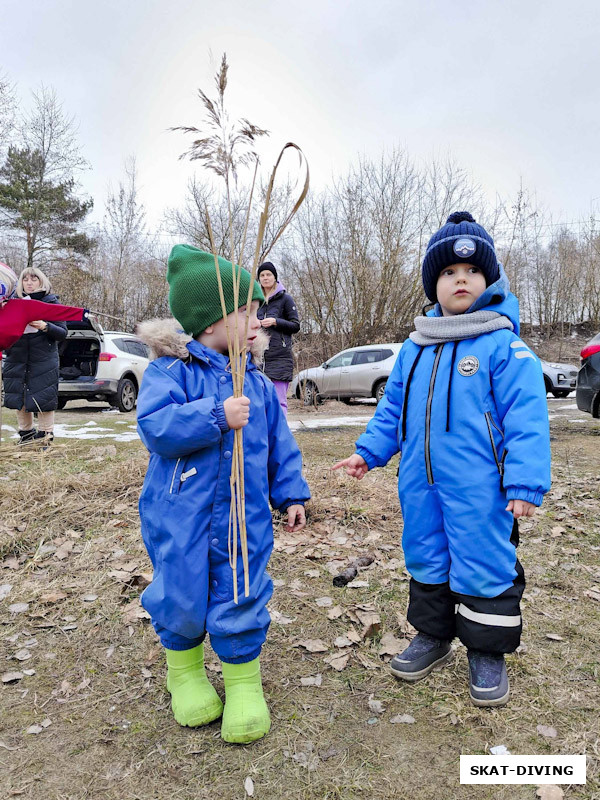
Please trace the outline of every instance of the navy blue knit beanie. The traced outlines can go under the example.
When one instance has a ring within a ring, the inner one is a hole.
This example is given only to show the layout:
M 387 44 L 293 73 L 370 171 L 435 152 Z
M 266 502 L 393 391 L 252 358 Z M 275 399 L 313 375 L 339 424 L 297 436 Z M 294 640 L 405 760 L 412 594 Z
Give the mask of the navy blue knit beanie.
M 444 225 L 432 236 L 428 244 L 422 267 L 422 280 L 426 295 L 431 302 L 437 302 L 436 286 L 438 278 L 442 270 L 455 263 L 465 262 L 479 267 L 484 275 L 488 286 L 500 278 L 500 272 L 492 238 L 482 226 L 477 223 L 469 212 L 462 211 L 451 214 Z

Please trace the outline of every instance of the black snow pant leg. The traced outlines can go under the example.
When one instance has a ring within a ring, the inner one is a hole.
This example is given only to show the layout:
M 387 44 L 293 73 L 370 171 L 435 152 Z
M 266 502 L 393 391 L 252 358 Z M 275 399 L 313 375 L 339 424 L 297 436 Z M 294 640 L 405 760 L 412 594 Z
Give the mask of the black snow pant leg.
M 450 589 L 448 582 L 440 584 L 425 584 L 411 578 L 409 588 L 409 603 L 407 618 L 411 625 L 419 631 L 438 639 L 451 641 L 456 636 L 455 603 L 454 596 Z
M 513 652 L 519 647 L 522 628 L 522 621 L 520 609 L 520 602 L 525 586 L 525 580 L 523 568 L 517 558 L 515 566 L 517 573 L 512 586 L 496 597 L 486 598 L 454 593 L 457 605 L 456 622 L 456 634 L 467 648 L 487 653 L 500 654 Z M 518 526 L 515 519 L 510 541 L 517 547 L 519 541 Z

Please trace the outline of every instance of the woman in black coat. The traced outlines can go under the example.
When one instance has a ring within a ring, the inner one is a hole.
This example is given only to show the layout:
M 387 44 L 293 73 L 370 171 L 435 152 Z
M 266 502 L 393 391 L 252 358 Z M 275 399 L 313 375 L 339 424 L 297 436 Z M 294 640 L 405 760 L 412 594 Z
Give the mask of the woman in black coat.
M 19 428 L 19 444 L 31 443 L 41 439 L 42 444 L 49 445 L 53 441 L 54 412 L 58 405 L 59 360 L 57 343 L 66 339 L 67 329 L 65 322 L 47 322 L 43 320 L 37 320 L 30 323 L 19 340 L 7 350 L 3 376 L 4 380 L 5 407 L 16 409 Z M 50 292 L 51 287 L 48 278 L 38 268 L 27 268 L 20 275 L 16 291 L 18 297 L 28 297 L 48 303 L 58 303 L 58 297 Z M 37 411 L 39 431 L 35 431 L 33 413 Z
M 265 299 L 257 313 L 263 327 L 269 335 L 269 347 L 265 353 L 264 371 L 274 384 L 279 401 L 283 411 L 287 416 L 287 390 L 293 375 L 292 335 L 299 331 L 300 325 L 296 305 L 291 295 L 286 292 L 284 286 L 279 282 L 276 269 L 271 262 L 265 262 L 259 266 L 257 274 Z

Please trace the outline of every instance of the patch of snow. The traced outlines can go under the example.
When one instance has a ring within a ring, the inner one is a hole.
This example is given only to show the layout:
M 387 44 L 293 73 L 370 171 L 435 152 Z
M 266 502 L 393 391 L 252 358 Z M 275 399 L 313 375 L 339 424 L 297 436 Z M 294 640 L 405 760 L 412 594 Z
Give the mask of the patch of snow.
M 577 410 L 578 408 L 577 404 L 569 404 L 571 405 L 567 405 L 559 407 L 559 410 Z
M 288 423 L 291 431 L 297 431 L 306 429 L 333 428 L 349 426 L 363 426 L 369 422 L 371 418 L 370 416 L 349 416 L 347 417 L 332 417 L 312 418 L 304 420 L 290 420 Z
M 577 423 L 584 424 L 588 421 L 585 419 L 569 419 L 568 421 L 572 423 Z
M 119 414 L 121 413 L 118 408 L 110 407 L 112 408 L 103 409 L 101 413 L 106 414 Z

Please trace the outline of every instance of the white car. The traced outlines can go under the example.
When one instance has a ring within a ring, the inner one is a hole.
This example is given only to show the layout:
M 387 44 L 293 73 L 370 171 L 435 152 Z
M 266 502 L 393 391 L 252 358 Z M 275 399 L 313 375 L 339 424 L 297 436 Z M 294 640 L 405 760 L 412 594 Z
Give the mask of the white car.
M 548 362 L 542 360 L 541 362 L 546 390 L 546 393 L 551 393 L 554 397 L 561 398 L 567 397 L 570 392 L 575 390 L 579 368 L 576 366 L 568 364 Z
M 127 332 L 105 331 L 95 319 L 87 319 L 80 322 L 67 322 L 68 337 L 59 344 L 60 371 L 59 390 L 59 409 L 63 408 L 70 399 L 86 399 L 90 401 L 105 400 L 123 412 L 134 410 L 143 374 L 149 363 L 149 348 L 136 336 Z
M 351 348 L 340 352 L 318 367 L 302 370 L 293 380 L 291 390 L 295 397 L 304 399 L 305 405 L 310 405 L 320 398 L 334 398 L 347 402 L 354 397 L 373 397 L 379 402 L 383 396 L 386 383 L 403 343 L 385 343 Z

